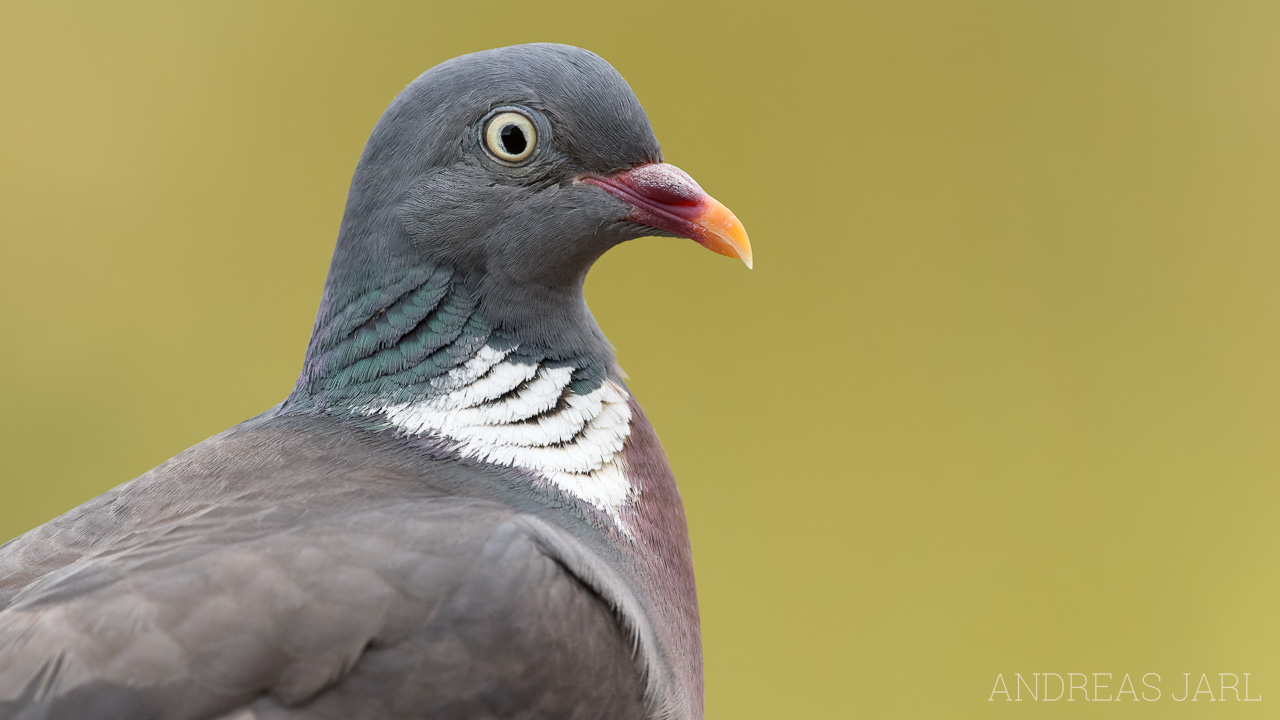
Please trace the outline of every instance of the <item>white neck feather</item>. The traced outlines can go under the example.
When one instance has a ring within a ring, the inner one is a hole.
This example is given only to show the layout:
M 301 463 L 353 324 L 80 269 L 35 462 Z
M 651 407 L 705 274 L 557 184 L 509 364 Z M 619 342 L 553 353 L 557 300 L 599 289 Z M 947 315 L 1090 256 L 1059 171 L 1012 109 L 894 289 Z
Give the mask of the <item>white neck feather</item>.
M 410 435 L 439 437 L 463 456 L 505 466 L 526 469 L 563 491 L 605 512 L 623 533 L 630 534 L 620 515 L 621 509 L 633 500 L 638 491 L 628 482 L 622 450 L 630 433 L 629 395 L 624 387 L 608 379 L 597 389 L 582 396 L 569 390 L 573 367 L 551 367 L 507 360 L 514 350 L 497 350 L 485 345 L 467 363 L 430 382 L 438 394 L 422 400 L 405 403 L 374 403 L 359 409 L 366 415 L 383 414 L 394 425 Z

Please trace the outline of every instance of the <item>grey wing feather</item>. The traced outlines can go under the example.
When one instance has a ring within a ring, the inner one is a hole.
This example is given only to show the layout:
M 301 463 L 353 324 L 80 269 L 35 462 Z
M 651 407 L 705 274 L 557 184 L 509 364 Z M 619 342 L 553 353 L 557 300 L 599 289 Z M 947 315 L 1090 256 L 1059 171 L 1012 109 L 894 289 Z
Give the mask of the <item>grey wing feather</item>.
M 0 718 L 211 718 L 243 707 L 259 718 L 540 717 L 570 717 L 615 705 L 608 717 L 637 716 L 643 689 L 630 639 L 604 601 L 544 550 L 509 513 L 473 503 L 437 501 L 404 518 L 404 507 L 361 511 L 224 544 L 204 532 L 205 543 L 157 549 L 149 543 L 68 566 L 20 593 L 0 616 L 0 695 Z
M 97 501 L 0 549 L 6 604 L 0 612 L 0 719 L 269 718 L 637 718 L 647 716 L 646 668 L 652 662 L 636 642 L 649 631 L 639 628 L 624 596 L 606 589 L 617 584 L 566 534 L 497 502 L 435 494 L 414 498 L 318 494 L 300 502 L 259 498 L 250 490 L 222 491 L 221 500 L 190 498 L 164 511 L 145 507 L 158 496 L 155 487 L 125 485 L 113 499 Z M 152 523 L 105 517 L 131 496 L 138 513 Z M 376 479 L 355 478 L 355 487 L 377 486 Z

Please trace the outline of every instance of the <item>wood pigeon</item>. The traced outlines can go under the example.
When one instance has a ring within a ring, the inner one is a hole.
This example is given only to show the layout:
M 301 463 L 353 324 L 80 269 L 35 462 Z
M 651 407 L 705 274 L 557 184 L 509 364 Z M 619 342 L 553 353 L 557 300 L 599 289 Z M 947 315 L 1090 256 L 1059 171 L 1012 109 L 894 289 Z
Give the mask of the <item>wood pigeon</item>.
M 734 215 L 663 158 L 645 113 L 624 79 L 598 55 L 565 45 L 532 44 L 479 52 L 444 62 L 407 85 L 377 123 L 358 163 L 300 379 L 284 402 L 0 547 L 0 718 L 275 720 L 301 718 L 702 718 L 704 709 L 700 632 L 689 541 L 680 496 L 657 436 L 625 384 L 609 344 L 583 300 L 584 275 L 602 252 L 644 235 L 682 236 L 751 264 L 748 236 Z

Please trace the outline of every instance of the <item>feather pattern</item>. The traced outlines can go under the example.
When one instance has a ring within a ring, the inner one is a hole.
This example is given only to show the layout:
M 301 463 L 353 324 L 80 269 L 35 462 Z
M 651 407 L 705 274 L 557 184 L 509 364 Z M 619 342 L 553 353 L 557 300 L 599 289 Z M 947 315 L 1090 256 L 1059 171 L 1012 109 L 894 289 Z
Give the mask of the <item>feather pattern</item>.
M 364 308 L 371 319 L 349 328 L 349 334 L 312 349 L 316 367 L 306 374 L 309 393 L 326 413 L 383 421 L 406 435 L 430 440 L 463 457 L 529 471 L 536 479 L 603 512 L 625 536 L 631 537 L 621 511 L 636 500 L 638 490 L 628 481 L 623 450 L 630 433 L 629 393 L 620 382 L 600 375 L 589 358 L 554 358 L 544 348 L 524 346 L 493 330 L 483 318 L 466 285 L 450 270 L 422 269 L 405 273 L 409 281 L 395 284 L 396 293 L 357 298 L 354 302 L 384 303 Z M 337 312 L 338 319 L 358 313 Z

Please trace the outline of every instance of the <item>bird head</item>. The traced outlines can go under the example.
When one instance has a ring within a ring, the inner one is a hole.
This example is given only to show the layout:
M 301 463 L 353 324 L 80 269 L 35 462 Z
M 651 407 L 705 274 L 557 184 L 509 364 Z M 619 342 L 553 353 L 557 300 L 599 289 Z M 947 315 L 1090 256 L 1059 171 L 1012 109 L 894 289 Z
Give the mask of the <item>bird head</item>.
M 374 282 L 385 268 L 418 262 L 445 265 L 475 279 L 490 315 L 520 314 L 553 297 L 579 294 L 588 268 L 608 249 L 624 241 L 646 235 L 684 236 L 720 253 L 751 263 L 751 248 L 742 224 L 683 171 L 662 161 L 662 153 L 642 107 L 623 77 L 598 55 L 566 45 L 531 44 L 473 53 L 447 61 L 418 77 L 391 104 L 372 133 L 355 174 L 330 279 L 350 293 Z
M 432 378 L 488 345 L 493 353 L 517 352 L 525 363 L 559 362 L 574 368 L 574 391 L 590 392 L 615 372 L 613 349 L 595 322 L 582 295 L 587 270 L 606 250 L 622 242 L 646 235 L 684 236 L 720 253 L 752 262 L 747 235 L 736 218 L 681 170 L 665 162 L 643 109 L 626 82 L 605 60 L 585 50 L 564 45 L 529 44 L 479 52 L 449 60 L 419 76 L 394 99 L 373 130 L 356 169 L 302 375 L 289 405 L 299 407 L 361 408 L 390 397 L 397 402 L 436 394 Z

